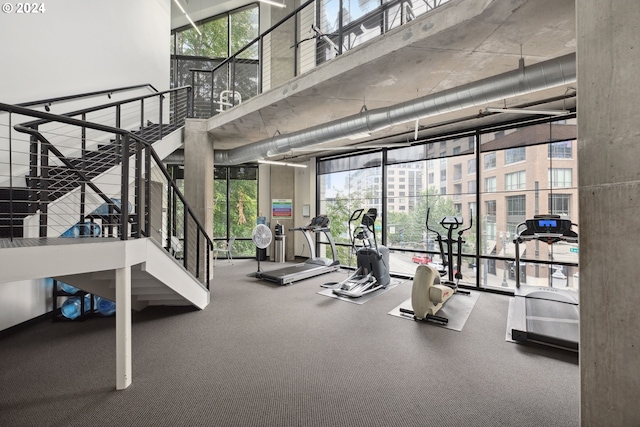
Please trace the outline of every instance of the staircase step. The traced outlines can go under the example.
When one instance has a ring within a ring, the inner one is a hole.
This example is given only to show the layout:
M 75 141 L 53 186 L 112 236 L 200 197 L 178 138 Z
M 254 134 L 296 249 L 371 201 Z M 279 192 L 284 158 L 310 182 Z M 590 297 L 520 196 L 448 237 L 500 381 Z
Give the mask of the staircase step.
M 43 194 L 42 190 L 43 184 L 47 183 L 47 195 L 50 202 L 58 199 L 82 184 L 82 179 L 73 171 L 61 164 L 49 165 L 47 181 L 45 181 L 40 177 L 25 176 L 28 187 L 24 188 L 14 188 L 11 194 L 9 188 L 0 188 L 0 219 L 7 217 L 9 212 L 13 209 L 13 214 L 21 219 L 34 213 L 37 208 L 37 202 Z M 120 164 L 121 158 L 120 154 L 122 146 L 114 143 L 108 144 L 101 144 L 96 151 L 87 151 L 84 158 L 70 157 L 66 159 L 75 167 L 84 169 L 83 172 L 87 179 L 92 180 L 114 166 Z M 160 125 L 149 122 L 149 125 L 133 133 L 153 142 L 159 140 L 160 127 L 164 137 L 180 127 L 176 125 Z M 130 153 L 134 154 L 136 146 L 136 140 L 131 140 L 129 146 Z M 14 206 L 9 207 L 10 200 Z M 54 162 L 60 163 L 58 159 Z

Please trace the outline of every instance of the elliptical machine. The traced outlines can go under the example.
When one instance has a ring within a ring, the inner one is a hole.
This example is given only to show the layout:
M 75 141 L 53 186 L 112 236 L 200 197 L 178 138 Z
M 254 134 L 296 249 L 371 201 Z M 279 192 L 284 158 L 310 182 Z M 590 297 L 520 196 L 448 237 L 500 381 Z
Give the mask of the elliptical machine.
M 377 215 L 377 209 L 371 208 L 363 215 L 364 209 L 358 209 L 352 213 L 349 222 L 350 229 L 353 222 L 357 222 L 362 217 L 361 223 L 353 229 L 351 237 L 352 248 L 356 251 L 357 261 L 357 269 L 353 275 L 338 284 L 333 290 L 334 294 L 342 297 L 357 298 L 382 288 L 386 288 L 390 282 L 389 263 L 389 249 L 382 245 L 378 245 L 375 234 L 374 225 Z M 362 246 L 356 250 L 356 240 L 362 241 Z
M 411 302 L 412 310 L 401 308 L 401 313 L 411 315 L 417 321 L 433 321 L 444 324 L 448 324 L 448 319 L 436 314 L 443 306 L 446 301 L 456 293 L 470 296 L 470 292 L 459 289 L 458 284 L 462 276 L 461 269 L 462 255 L 463 233 L 471 228 L 473 224 L 473 215 L 471 215 L 469 227 L 462 228 L 463 220 L 462 216 L 444 216 L 439 224 L 447 230 L 447 238 L 443 239 L 439 232 L 429 227 L 429 215 L 430 209 L 427 210 L 426 226 L 427 230 L 436 233 L 444 270 L 439 270 L 431 265 L 421 265 L 417 267 L 413 281 Z M 456 264 L 454 264 L 454 257 L 453 250 L 456 245 Z M 457 238 L 453 239 L 453 233 L 457 229 Z M 447 279 L 440 279 L 446 273 Z M 446 256 L 444 247 L 445 243 L 447 247 Z

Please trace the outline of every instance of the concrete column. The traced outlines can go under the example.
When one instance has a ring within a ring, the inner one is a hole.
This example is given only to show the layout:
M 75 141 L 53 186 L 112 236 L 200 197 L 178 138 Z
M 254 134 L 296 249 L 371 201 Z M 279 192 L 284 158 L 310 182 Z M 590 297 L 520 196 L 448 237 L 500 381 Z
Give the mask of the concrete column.
M 270 76 L 269 87 L 275 87 L 290 80 L 295 76 L 294 61 L 294 49 L 284 48 L 283 47 L 294 45 L 296 29 L 294 18 L 291 18 L 277 29 L 269 34 L 265 40 L 267 44 L 264 49 L 269 55 L 269 59 L 270 69 L 268 75 Z M 270 15 L 271 19 L 271 26 L 276 24 L 295 8 L 295 0 L 284 1 L 288 8 L 283 8 L 271 7 Z
M 184 179 L 185 197 L 190 207 L 211 238 L 213 231 L 214 195 L 214 187 L 213 183 L 214 177 L 214 159 L 213 144 L 210 140 L 207 131 L 207 120 L 190 119 L 186 121 L 184 135 Z M 203 248 L 201 256 L 200 271 L 204 274 L 206 263 L 206 253 Z M 190 239 L 188 251 L 191 256 L 195 256 L 195 239 Z M 209 265 L 213 266 L 213 257 L 211 253 Z
M 120 268 L 115 270 L 116 305 L 116 387 L 119 391 L 128 388 L 132 382 L 132 362 L 131 339 L 132 335 L 131 330 L 131 267 Z
M 637 75 L 640 65 L 640 32 L 636 29 L 640 16 L 640 3 L 636 0 L 603 1 L 597 0 L 576 0 L 577 24 L 578 141 L 580 220 L 580 358 L 581 426 L 640 426 L 640 411 L 637 400 L 640 393 L 640 291 L 636 266 L 640 253 L 636 240 L 640 233 L 640 218 L 637 207 L 640 200 L 640 125 L 638 110 L 640 91 Z
M 270 190 L 272 199 L 291 199 L 295 206 L 294 192 L 295 188 L 294 182 L 296 178 L 292 167 L 271 165 L 270 168 L 271 186 Z M 293 219 L 278 220 L 283 226 L 286 237 L 285 256 L 285 260 L 294 260 L 295 256 L 294 247 L 295 249 L 294 240 L 297 237 L 294 231 L 288 231 L 289 228 L 295 227 Z M 272 233 L 276 224 L 276 218 L 271 218 Z

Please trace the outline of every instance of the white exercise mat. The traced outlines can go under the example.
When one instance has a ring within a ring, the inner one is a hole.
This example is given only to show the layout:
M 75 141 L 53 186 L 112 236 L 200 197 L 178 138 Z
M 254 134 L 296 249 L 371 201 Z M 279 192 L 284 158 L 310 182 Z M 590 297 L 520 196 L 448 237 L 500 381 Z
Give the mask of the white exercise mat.
M 435 322 L 428 322 L 451 330 L 461 331 L 463 328 L 480 295 L 478 291 L 471 291 L 470 295 L 456 294 L 450 298 L 436 314 L 439 316 L 447 318 L 449 323 L 443 324 Z M 399 312 L 401 308 L 412 310 L 411 298 L 409 298 L 388 313 L 390 315 L 413 321 L 413 316 Z
M 379 295 L 380 295 L 404 282 L 404 280 L 396 279 L 392 279 L 390 283 L 387 287 L 364 295 L 358 298 L 353 298 L 335 295 L 332 288 L 327 288 L 317 292 L 318 294 L 329 297 L 334 298 L 356 304 L 363 304 Z

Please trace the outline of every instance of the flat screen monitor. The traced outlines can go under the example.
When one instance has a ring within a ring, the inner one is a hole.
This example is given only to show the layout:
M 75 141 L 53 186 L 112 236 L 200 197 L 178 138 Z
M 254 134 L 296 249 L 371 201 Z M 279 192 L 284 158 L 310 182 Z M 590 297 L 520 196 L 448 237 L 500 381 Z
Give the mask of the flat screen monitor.
M 538 226 L 541 228 L 557 228 L 557 221 L 554 219 L 541 219 L 539 220 L 538 221 Z

